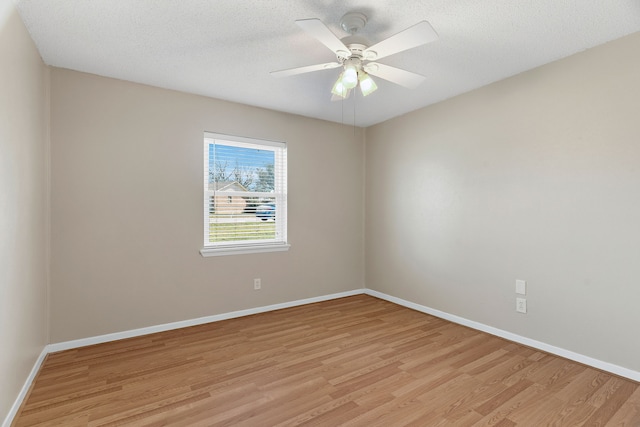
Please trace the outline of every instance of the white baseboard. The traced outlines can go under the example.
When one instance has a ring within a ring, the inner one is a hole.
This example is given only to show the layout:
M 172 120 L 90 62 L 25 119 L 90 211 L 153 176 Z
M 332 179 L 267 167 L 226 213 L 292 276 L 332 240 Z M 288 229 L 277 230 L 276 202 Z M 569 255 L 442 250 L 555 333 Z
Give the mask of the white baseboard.
M 50 353 L 92 345 L 129 338 L 160 332 L 204 324 L 276 310 L 308 304 L 340 298 L 351 296 L 364 293 L 364 288 L 350 291 L 293 301 L 237 311 L 187 320 L 158 325 L 120 332 L 51 344 L 48 347 L 48 352 Z
M 640 372 L 636 371 L 603 361 L 535 340 L 477 322 L 408 301 L 373 290 L 365 288 L 364 293 L 396 304 L 462 325 L 484 332 L 543 351 L 571 360 L 639 382 L 640 382 Z
M 27 378 L 23 386 L 3 422 L 1 427 L 9 427 L 21 406 L 35 378 L 38 373 L 43 362 L 48 353 L 47 346 L 45 346 L 41 352 Z
M 365 294 L 375 297 L 481 331 L 587 365 L 636 381 L 640 382 L 640 372 L 626 368 L 528 338 L 506 331 L 395 297 L 370 289 L 359 289 L 350 291 L 282 303 L 198 318 L 131 330 L 46 345 L 36 361 L 25 383 L 3 423 L 1 427 L 9 427 L 18 411 L 34 380 L 46 355 L 50 353 L 128 338 L 214 322 L 261 313 L 361 294 Z
M 245 316 L 308 304 L 357 295 L 365 293 L 363 288 L 355 290 L 271 305 L 198 318 L 120 332 L 91 337 L 46 345 L 34 365 L 26 381 L 14 403 L 2 424 L 2 427 L 10 427 L 40 368 L 47 354 L 81 347 L 160 332 L 209 323 Z

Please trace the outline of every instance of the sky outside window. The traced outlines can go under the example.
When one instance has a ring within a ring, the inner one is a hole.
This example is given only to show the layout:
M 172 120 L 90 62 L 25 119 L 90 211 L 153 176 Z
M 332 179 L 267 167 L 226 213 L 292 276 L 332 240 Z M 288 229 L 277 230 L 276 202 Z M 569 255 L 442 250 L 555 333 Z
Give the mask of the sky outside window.
M 209 180 L 211 183 L 214 179 L 226 181 L 237 181 L 244 185 L 249 190 L 254 190 L 254 188 L 260 180 L 261 175 L 264 183 L 264 175 L 269 169 L 272 173 L 275 160 L 275 152 L 270 150 L 263 150 L 219 144 L 211 144 L 209 147 Z M 246 183 L 251 181 L 251 185 Z

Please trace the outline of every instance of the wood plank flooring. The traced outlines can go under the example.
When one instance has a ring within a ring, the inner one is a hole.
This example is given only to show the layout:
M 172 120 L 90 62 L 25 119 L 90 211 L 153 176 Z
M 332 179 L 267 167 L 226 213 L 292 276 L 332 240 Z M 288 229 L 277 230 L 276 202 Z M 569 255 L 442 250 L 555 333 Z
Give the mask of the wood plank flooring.
M 47 357 L 13 426 L 330 426 L 640 426 L 640 384 L 604 372 L 365 295 L 351 297 L 51 354 Z

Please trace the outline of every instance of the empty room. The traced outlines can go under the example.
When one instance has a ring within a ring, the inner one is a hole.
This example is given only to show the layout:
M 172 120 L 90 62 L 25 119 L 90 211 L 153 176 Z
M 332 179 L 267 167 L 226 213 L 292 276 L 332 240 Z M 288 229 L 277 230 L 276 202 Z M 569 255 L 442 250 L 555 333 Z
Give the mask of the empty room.
M 640 426 L 640 121 L 640 5 L 634 0 L 583 0 L 383 2 L 329 1 L 8 0 L 0 3 L 0 420 L 4 426 Z

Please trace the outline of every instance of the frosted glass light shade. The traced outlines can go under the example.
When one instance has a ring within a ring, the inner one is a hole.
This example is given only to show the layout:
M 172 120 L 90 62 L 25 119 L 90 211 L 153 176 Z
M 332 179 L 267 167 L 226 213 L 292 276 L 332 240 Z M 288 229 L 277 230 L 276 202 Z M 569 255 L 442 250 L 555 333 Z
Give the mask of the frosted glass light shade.
M 348 92 L 348 88 L 345 87 L 343 83 L 343 74 L 341 74 L 338 78 L 334 85 L 332 89 L 332 93 L 337 96 L 344 98 L 346 98 L 346 96 Z
M 359 77 L 360 88 L 363 96 L 367 96 L 377 90 L 377 86 L 373 79 L 366 73 L 362 72 Z
M 358 83 L 358 75 L 356 67 L 352 65 L 346 66 L 342 76 L 342 83 L 347 89 L 351 89 L 355 87 Z

